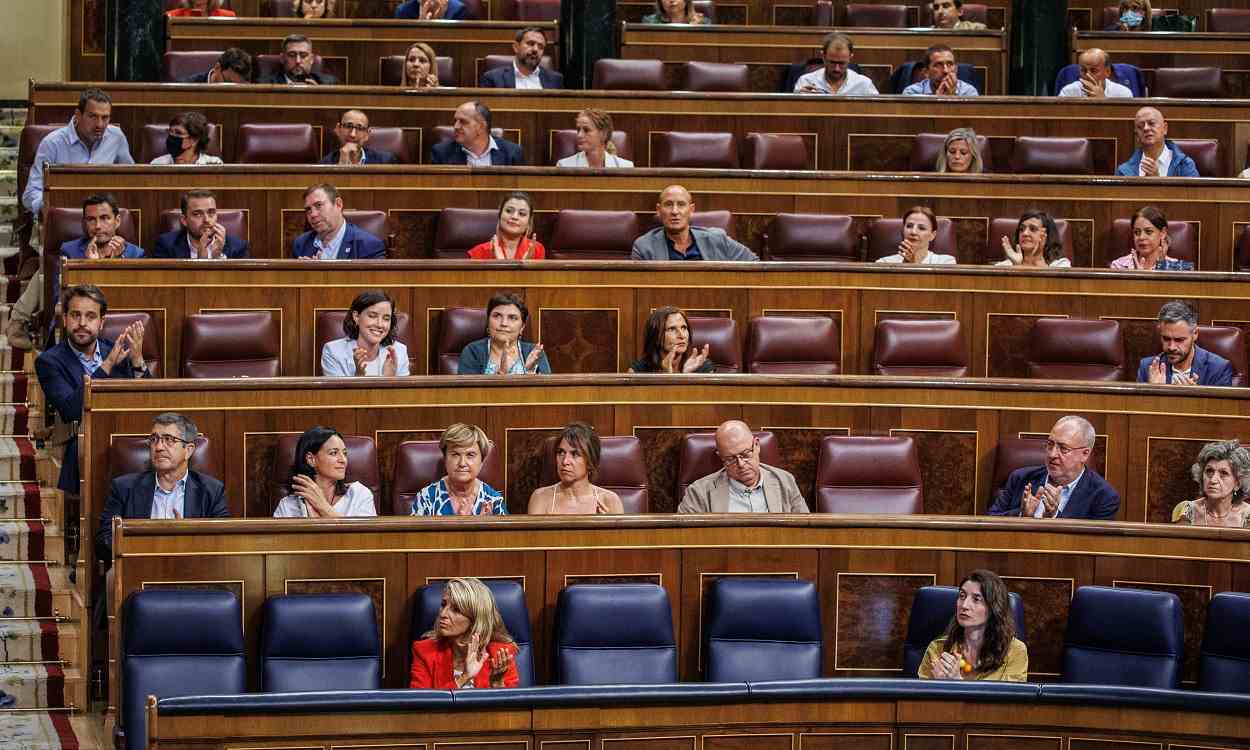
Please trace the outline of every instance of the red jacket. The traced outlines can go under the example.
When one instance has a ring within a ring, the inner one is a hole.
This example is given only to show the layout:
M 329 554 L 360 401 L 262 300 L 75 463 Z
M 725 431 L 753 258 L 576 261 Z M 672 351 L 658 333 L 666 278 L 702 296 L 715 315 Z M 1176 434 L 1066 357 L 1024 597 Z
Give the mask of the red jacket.
M 190 8 L 178 8 L 166 12 L 167 17 L 205 17 L 194 9 Z M 218 8 L 211 12 L 211 17 L 235 17 L 236 13 L 232 10 Z
M 533 251 L 529 259 L 545 259 L 545 249 L 541 242 L 527 238 L 522 238 L 517 247 L 512 259 L 521 259 L 532 244 Z M 467 253 L 468 257 L 475 260 L 491 260 L 495 258 L 489 240 L 470 249 Z
M 437 638 L 428 638 L 414 642 L 412 649 L 413 658 L 410 679 L 410 688 L 419 688 L 449 690 L 457 689 L 453 676 L 453 652 L 449 640 Z M 510 651 L 513 657 L 504 676 L 504 687 L 518 687 L 519 681 L 515 660 L 517 651 L 514 644 L 493 641 L 487 647 L 487 660 L 473 680 L 473 688 L 490 688 L 490 664 L 496 654 L 503 650 Z

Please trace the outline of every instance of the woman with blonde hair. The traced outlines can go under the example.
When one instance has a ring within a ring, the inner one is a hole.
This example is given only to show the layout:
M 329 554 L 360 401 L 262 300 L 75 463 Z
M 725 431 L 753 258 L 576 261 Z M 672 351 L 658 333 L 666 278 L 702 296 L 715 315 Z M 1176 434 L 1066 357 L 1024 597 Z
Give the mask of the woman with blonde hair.
M 947 136 L 936 160 L 936 171 L 940 173 L 962 173 L 979 174 L 983 172 L 983 161 L 977 145 L 977 136 L 973 128 L 958 128 L 951 131 Z
M 484 462 L 493 444 L 479 426 L 456 422 L 443 432 L 439 442 L 446 474 L 420 491 L 414 499 L 411 514 L 415 516 L 470 515 L 506 515 L 508 511 L 502 494 L 478 478 Z
M 431 46 L 423 42 L 413 42 L 405 53 L 404 59 L 403 72 L 400 85 L 404 88 L 437 88 L 439 84 L 436 53 Z
M 490 589 L 477 578 L 452 578 L 445 583 L 440 607 L 433 628 L 413 643 L 410 688 L 448 690 L 475 688 L 515 687 L 520 683 L 515 662 L 517 647 L 504 624 Z
M 578 113 L 575 119 L 577 152 L 556 162 L 558 167 L 591 168 L 630 168 L 634 166 L 633 162 L 617 155 L 617 148 L 612 140 L 614 128 L 610 114 L 599 109 L 587 109 Z
M 297 18 L 310 19 L 331 18 L 335 17 L 337 0 L 293 0 L 292 15 Z

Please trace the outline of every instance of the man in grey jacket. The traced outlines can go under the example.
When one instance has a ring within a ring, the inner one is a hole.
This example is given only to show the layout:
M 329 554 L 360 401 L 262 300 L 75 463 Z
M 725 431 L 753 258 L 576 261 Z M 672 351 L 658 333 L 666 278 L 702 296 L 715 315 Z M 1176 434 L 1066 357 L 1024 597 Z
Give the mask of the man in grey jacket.
M 739 512 L 806 513 L 810 512 L 792 474 L 782 469 L 760 463 L 760 445 L 747 424 L 739 420 L 731 420 L 720 425 L 715 434 L 716 452 L 724 468 L 689 485 L 678 507 L 678 513 L 716 513 Z
M 655 210 L 662 225 L 636 238 L 631 255 L 633 260 L 658 260 L 759 261 L 758 256 L 748 248 L 729 237 L 724 231 L 714 228 L 692 227 L 690 223 L 695 207 L 692 195 L 681 185 L 672 185 L 662 190 Z

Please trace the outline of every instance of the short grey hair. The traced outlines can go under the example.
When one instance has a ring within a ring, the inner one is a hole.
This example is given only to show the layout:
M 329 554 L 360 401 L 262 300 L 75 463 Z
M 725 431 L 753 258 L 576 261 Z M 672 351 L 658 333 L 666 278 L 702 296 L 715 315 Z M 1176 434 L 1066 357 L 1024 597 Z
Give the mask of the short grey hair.
M 1157 318 L 1159 323 L 1170 324 L 1181 322 L 1187 323 L 1191 330 L 1198 327 L 1198 314 L 1186 302 L 1175 300 L 1166 303 L 1161 307 Z
M 1228 461 L 1236 478 L 1237 486 L 1234 492 L 1234 502 L 1242 502 L 1250 492 L 1250 452 L 1236 440 L 1209 442 L 1201 449 L 1195 462 L 1191 467 L 1191 476 L 1201 487 L 1203 483 L 1203 473 L 1207 464 L 1213 461 Z
M 176 412 L 164 412 L 156 416 L 153 420 L 153 425 L 168 426 L 176 426 L 180 432 L 183 440 L 193 444 L 199 435 L 197 427 L 190 419 Z
M 1094 447 L 1096 439 L 1096 431 L 1093 425 L 1087 420 L 1082 417 L 1075 415 L 1068 415 L 1059 419 L 1055 424 L 1056 427 L 1066 422 L 1071 422 L 1075 424 L 1083 441 L 1091 449 Z

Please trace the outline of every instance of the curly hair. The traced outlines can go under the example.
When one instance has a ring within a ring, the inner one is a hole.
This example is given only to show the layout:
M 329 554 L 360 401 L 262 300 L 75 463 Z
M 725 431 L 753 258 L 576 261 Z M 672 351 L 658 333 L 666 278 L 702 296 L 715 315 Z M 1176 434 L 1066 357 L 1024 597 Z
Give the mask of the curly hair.
M 967 574 L 960 582 L 960 587 L 970 581 L 979 585 L 988 610 L 984 638 L 975 669 L 981 672 L 993 671 L 1002 666 L 1006 659 L 1012 640 L 1016 637 L 1015 620 L 1011 610 L 1008 590 L 1002 579 L 990 570 L 978 569 Z M 957 646 L 962 646 L 965 634 L 964 629 L 958 622 L 957 616 L 953 616 L 945 632 L 945 650 L 952 653 Z
M 1233 493 L 1233 504 L 1235 505 L 1245 501 L 1250 492 L 1250 452 L 1236 440 L 1209 442 L 1201 449 L 1195 462 L 1191 467 L 1191 476 L 1202 488 L 1203 484 L 1203 472 L 1210 461 L 1228 461 L 1238 482 Z

